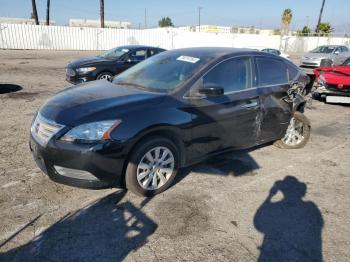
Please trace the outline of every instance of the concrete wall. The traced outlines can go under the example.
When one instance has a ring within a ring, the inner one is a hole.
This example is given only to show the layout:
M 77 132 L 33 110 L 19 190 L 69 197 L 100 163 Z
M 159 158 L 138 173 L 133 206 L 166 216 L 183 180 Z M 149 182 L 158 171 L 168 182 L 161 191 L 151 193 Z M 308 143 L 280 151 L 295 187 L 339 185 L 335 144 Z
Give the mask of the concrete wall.
M 12 24 L 0 24 L 0 49 L 37 49 L 60 50 L 106 50 L 120 45 L 139 44 L 149 45 L 161 47 L 167 49 L 202 46 L 244 47 L 251 46 L 264 46 L 279 49 L 280 45 L 285 52 L 304 52 L 324 44 L 343 44 L 349 47 L 350 43 L 350 38 L 306 37 L 297 37 L 291 36 L 285 37 L 264 35 L 242 34 L 222 34 L 191 32 L 170 28 L 163 28 L 139 30 L 131 29 L 115 29 L 87 28 L 56 26 L 43 26 Z

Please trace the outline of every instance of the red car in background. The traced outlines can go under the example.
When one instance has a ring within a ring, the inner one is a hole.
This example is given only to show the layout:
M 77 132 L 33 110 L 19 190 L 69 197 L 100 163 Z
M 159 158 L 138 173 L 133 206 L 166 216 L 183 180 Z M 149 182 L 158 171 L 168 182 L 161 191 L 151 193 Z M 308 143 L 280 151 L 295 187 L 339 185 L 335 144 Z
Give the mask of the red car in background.
M 316 91 L 314 93 L 314 97 L 319 98 L 326 99 L 326 102 L 333 103 L 350 103 L 350 57 L 344 63 L 338 66 L 326 67 L 320 67 L 313 70 L 315 77 L 315 81 L 318 83 Z

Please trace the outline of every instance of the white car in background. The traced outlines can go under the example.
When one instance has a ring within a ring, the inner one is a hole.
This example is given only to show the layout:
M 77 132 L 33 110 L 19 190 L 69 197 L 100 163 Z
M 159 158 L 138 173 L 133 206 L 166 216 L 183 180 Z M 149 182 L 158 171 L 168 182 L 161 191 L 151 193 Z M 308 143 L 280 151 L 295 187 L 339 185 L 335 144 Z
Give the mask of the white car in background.
M 332 65 L 336 66 L 342 64 L 346 59 L 350 57 L 350 52 L 348 47 L 340 45 L 326 45 L 324 46 L 320 46 L 307 53 L 304 54 L 301 59 L 300 63 L 302 67 L 310 67 L 314 68 L 322 66 L 321 65 L 322 60 L 327 60 L 331 63 L 327 66 L 332 66 Z
M 277 49 L 265 47 L 256 46 L 252 46 L 247 48 L 255 50 L 269 53 L 277 55 L 287 59 L 290 59 L 290 56 L 288 54 L 284 53 Z

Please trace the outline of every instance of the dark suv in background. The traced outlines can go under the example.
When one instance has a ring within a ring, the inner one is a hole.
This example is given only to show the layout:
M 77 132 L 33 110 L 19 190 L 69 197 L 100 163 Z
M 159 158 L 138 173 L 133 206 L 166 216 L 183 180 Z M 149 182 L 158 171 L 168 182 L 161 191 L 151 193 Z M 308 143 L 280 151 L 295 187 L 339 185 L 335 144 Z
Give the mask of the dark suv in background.
M 134 65 L 148 58 L 165 50 L 160 48 L 138 45 L 130 45 L 128 46 L 121 46 L 107 51 L 98 56 L 82 58 L 69 63 L 66 68 L 66 80 L 71 83 L 76 84 L 94 80 L 104 79 L 110 81 L 112 80 L 114 76 L 124 71 Z

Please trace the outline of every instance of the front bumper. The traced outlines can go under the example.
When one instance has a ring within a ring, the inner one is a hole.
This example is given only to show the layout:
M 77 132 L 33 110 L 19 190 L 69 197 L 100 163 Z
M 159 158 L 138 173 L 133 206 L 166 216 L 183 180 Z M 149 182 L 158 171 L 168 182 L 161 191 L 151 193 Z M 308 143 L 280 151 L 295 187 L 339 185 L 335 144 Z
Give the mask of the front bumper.
M 308 67 L 313 68 L 320 67 L 321 61 L 321 60 L 304 59 L 303 59 L 301 59 L 300 64 L 301 67 Z
M 77 74 L 75 70 L 72 68 L 66 68 L 66 81 L 75 85 L 90 81 L 96 80 L 96 76 L 91 72 L 87 73 L 88 74 L 81 75 Z
M 53 139 L 44 147 L 39 144 L 31 134 L 30 141 L 30 149 L 33 155 L 35 161 L 41 170 L 52 180 L 59 183 L 77 187 L 94 189 L 112 187 L 122 187 L 124 182 L 123 177 L 123 168 L 126 157 L 126 153 L 123 147 L 116 143 L 109 141 L 92 145 L 88 144 L 75 144 L 58 141 Z

